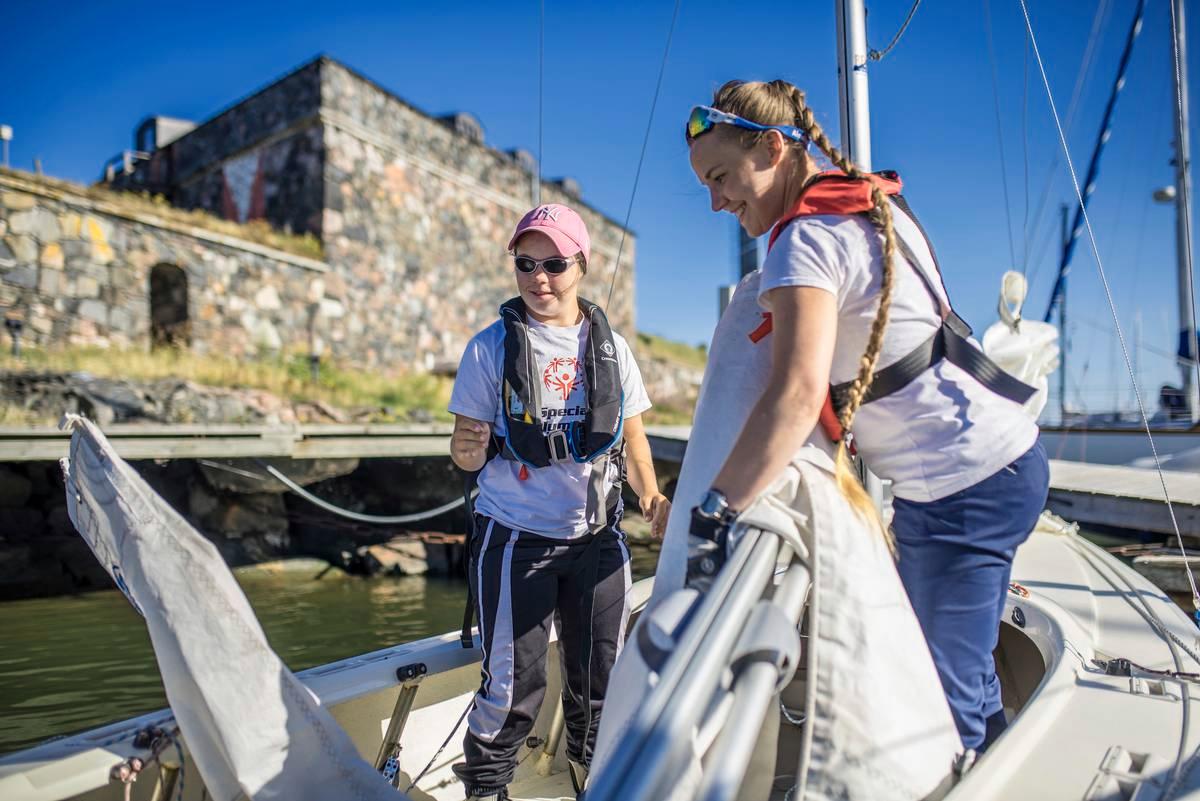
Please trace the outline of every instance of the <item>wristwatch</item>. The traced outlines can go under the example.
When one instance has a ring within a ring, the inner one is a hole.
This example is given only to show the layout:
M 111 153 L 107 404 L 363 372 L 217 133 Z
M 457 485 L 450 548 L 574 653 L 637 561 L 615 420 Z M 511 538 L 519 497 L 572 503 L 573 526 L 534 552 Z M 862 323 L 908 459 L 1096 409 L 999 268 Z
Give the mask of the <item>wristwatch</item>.
M 726 560 L 729 530 L 732 523 L 737 516 L 736 512 L 730 509 L 726 496 L 714 487 L 706 492 L 697 506 L 692 508 L 689 535 L 695 540 L 689 545 L 686 585 L 705 593 Z
M 694 510 L 696 515 L 722 524 L 730 522 L 737 516 L 736 512 L 730 509 L 726 496 L 719 489 L 711 488 L 702 497 L 700 503 Z

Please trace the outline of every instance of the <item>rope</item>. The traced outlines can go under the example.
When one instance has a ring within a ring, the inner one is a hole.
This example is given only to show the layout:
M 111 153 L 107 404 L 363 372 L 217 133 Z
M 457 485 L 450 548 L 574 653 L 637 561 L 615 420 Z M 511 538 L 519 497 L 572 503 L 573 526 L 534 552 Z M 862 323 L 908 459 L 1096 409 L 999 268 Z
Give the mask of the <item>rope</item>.
M 538 75 L 539 79 L 538 86 L 538 137 L 537 174 L 535 180 L 535 192 L 534 203 L 535 207 L 541 205 L 541 185 L 543 150 L 543 95 L 544 73 L 544 51 L 545 5 L 544 0 L 540 0 L 539 7 L 539 41 L 538 45 L 539 63 Z
M 641 172 L 650 136 L 653 119 L 668 61 L 671 44 L 682 0 L 675 0 L 674 8 L 650 110 L 633 184 L 621 234 L 616 260 L 613 266 L 607 298 L 603 307 L 607 313 L 613 294 L 616 276 L 620 268 L 622 255 Z
M 313 504 L 334 514 L 350 519 L 362 522 L 387 525 L 413 523 L 433 518 L 462 506 L 465 502 L 465 497 L 461 497 L 428 511 L 402 515 L 382 516 L 359 513 L 336 506 L 314 495 L 272 466 L 260 460 L 254 460 L 266 471 L 296 494 Z
M 868 51 L 868 59 L 875 61 L 881 61 L 898 43 L 908 27 L 916 12 L 920 4 L 921 0 L 915 0 L 905 20 L 887 47 L 881 51 L 873 49 Z
M 779 707 L 783 717 L 790 724 L 795 727 L 799 727 L 803 726 L 806 720 L 806 714 L 802 712 L 796 713 L 789 709 L 780 697 L 779 703 Z
M 1086 544 L 1077 537 L 1070 540 L 1071 547 L 1093 567 L 1121 596 L 1165 641 L 1175 666 L 1181 669 L 1183 665 L 1179 654 L 1180 650 L 1200 666 L 1200 656 L 1176 635 L 1170 631 L 1150 606 L 1139 590 L 1133 586 L 1121 572 L 1113 570 L 1107 565 L 1101 570 L 1101 564 L 1087 550 L 1097 546 Z M 1200 747 L 1184 762 L 1184 754 L 1188 737 L 1191 701 L 1188 682 L 1181 682 L 1181 730 L 1179 747 L 1171 783 L 1163 794 L 1164 799 L 1171 798 L 1180 781 L 1187 776 L 1200 753 Z M 1120 592 L 1121 588 L 1112 580 L 1115 575 L 1125 587 L 1127 592 Z
M 1154 440 L 1124 335 L 1121 329 L 1110 286 L 1107 278 L 1067 143 L 1029 15 L 1026 0 L 1020 0 L 1028 34 L 1035 55 L 1066 162 L 1096 262 L 1100 279 L 1113 320 L 1124 362 L 1132 384 L 1143 426 L 1148 438 L 1156 469 L 1180 552 L 1183 558 L 1195 609 L 1200 610 L 1200 597 L 1184 546 L 1181 533 L 1167 487 L 1159 455 Z
M 1008 232 L 1008 242 L 1010 253 L 1010 263 L 1016 265 L 1015 249 L 1005 154 L 998 80 L 997 61 L 994 46 L 990 7 L 990 0 L 983 0 L 985 25 L 992 79 L 995 116 L 1001 166 L 1002 183 L 1005 202 L 1005 210 Z
M 473 695 L 455 725 L 421 772 L 413 779 L 408 787 L 405 791 L 406 794 L 411 793 L 418 783 L 428 772 L 455 734 L 474 705 L 475 696 Z
M 182 747 L 177 737 L 172 737 L 172 741 L 176 750 L 179 760 L 179 766 L 177 779 L 178 783 L 176 801 L 180 801 L 184 798 L 185 780 L 185 761 Z

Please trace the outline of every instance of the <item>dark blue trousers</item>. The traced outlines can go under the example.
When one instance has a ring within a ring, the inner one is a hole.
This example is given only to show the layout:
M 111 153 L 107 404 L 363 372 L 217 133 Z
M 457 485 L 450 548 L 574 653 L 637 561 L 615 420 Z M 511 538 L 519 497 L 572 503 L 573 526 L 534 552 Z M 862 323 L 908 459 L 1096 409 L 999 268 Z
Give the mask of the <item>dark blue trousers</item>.
M 1015 550 L 1027 539 L 1045 505 L 1048 491 L 1048 461 L 1040 441 L 1020 458 L 975 485 L 935 502 L 921 503 L 895 498 L 892 527 L 898 550 L 898 571 L 925 635 L 964 746 L 980 751 L 1003 727 L 1000 688 L 993 661 Z M 991 738 L 987 719 L 993 718 Z

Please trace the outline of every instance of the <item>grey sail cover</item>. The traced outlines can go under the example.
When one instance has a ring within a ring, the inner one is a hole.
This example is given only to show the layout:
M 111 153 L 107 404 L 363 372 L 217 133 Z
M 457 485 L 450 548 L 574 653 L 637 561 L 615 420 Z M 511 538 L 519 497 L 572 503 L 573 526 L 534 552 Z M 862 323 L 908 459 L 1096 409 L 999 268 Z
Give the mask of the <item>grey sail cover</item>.
M 70 518 L 106 570 L 146 621 L 167 696 L 185 743 L 211 797 L 217 801 L 284 799 L 295 801 L 338 799 L 405 799 L 359 756 L 350 739 L 315 696 L 273 653 L 249 604 L 215 547 L 195 530 L 142 480 L 117 454 L 94 423 L 69 415 L 65 425 L 73 432 L 69 458 L 62 460 Z

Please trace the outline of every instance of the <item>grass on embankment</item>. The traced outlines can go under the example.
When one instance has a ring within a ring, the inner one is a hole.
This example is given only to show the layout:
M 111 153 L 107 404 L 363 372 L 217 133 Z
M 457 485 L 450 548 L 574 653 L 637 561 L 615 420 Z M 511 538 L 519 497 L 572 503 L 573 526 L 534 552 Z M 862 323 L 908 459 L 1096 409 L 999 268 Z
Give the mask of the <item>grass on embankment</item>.
M 679 364 L 683 366 L 703 370 L 707 362 L 707 349 L 703 346 L 694 346 L 679 342 L 666 339 L 656 335 L 639 332 L 636 336 L 640 351 L 652 357 Z
M 426 410 L 437 420 L 450 420 L 446 409 L 453 380 L 428 374 L 385 375 L 377 371 L 343 369 L 326 362 L 321 365 L 319 382 L 312 383 L 307 358 L 302 354 L 287 354 L 272 358 L 241 360 L 215 354 L 200 356 L 184 350 L 162 349 L 152 351 L 76 348 L 60 350 L 26 349 L 19 360 L 6 353 L 0 357 L 0 372 L 84 372 L 103 377 L 141 381 L 175 378 L 210 387 L 257 389 L 291 402 L 321 403 L 346 410 L 371 410 L 367 419 L 372 422 L 405 421 L 410 410 Z M 29 411 L 10 405 L 0 405 L 0 424 L 17 425 L 47 421 L 30 419 Z
M 452 419 L 446 409 L 454 379 L 426 374 L 385 375 L 377 371 L 343 368 L 326 362 L 321 365 L 319 382 L 312 383 L 307 358 L 301 352 L 260 359 L 236 359 L 216 354 L 200 356 L 185 350 L 162 349 L 147 352 L 140 349 L 121 350 L 97 348 L 42 349 L 26 348 L 19 360 L 5 351 L 0 354 L 0 372 L 41 372 L 58 373 L 85 372 L 101 377 L 142 381 L 174 378 L 209 387 L 263 390 L 292 403 L 320 403 L 353 413 L 362 410 L 364 415 L 353 415 L 360 422 L 407 421 L 410 411 L 423 410 L 440 422 Z M 702 370 L 706 359 L 705 350 L 648 334 L 638 334 L 639 349 L 644 355 Z M 690 424 L 693 411 L 690 403 L 666 398 L 654 398 L 654 407 L 645 414 L 646 424 Z M 58 423 L 17 405 L 0 401 L 0 425 L 22 425 Z

